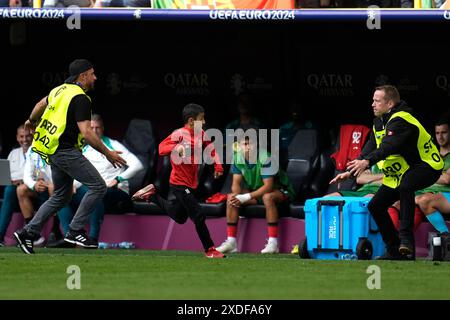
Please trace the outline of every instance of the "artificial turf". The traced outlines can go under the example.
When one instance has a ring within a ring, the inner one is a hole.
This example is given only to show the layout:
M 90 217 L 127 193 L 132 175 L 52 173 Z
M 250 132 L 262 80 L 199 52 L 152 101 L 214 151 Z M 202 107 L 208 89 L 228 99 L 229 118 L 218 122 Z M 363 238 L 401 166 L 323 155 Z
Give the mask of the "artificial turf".
M 247 254 L 233 254 L 224 259 L 206 259 L 200 252 L 170 251 L 126 250 L 47 249 L 37 248 L 35 255 L 25 255 L 17 247 L 0 248 L 0 299 L 179 299 L 200 300 L 223 299 L 263 299 L 286 299 L 290 300 L 305 299 L 450 299 L 450 263 L 420 260 L 413 262 L 369 261 L 335 261 L 301 260 L 296 255 L 281 254 L 275 255 Z M 81 273 L 81 290 L 68 290 L 66 283 L 69 276 L 66 269 L 71 265 L 78 265 Z M 381 289 L 368 290 L 367 281 L 370 274 L 366 273 L 368 266 L 374 264 L 379 266 L 381 271 Z

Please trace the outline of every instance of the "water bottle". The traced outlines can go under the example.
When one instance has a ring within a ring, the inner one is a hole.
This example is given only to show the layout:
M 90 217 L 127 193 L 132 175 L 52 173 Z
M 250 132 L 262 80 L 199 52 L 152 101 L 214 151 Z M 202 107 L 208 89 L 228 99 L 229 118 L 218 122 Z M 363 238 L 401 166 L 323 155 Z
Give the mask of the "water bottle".
M 126 249 L 133 249 L 135 248 L 135 244 L 132 242 L 123 242 L 119 243 L 119 248 Z
M 109 248 L 109 243 L 103 242 L 99 242 L 98 244 L 98 248 L 101 249 L 105 249 Z
M 432 260 L 435 261 L 442 261 L 443 259 L 442 254 L 441 237 L 439 236 L 437 237 L 433 237 L 432 242 Z
M 341 259 L 344 260 L 350 260 L 351 259 L 351 255 L 349 254 L 343 254 L 342 256 L 341 254 Z

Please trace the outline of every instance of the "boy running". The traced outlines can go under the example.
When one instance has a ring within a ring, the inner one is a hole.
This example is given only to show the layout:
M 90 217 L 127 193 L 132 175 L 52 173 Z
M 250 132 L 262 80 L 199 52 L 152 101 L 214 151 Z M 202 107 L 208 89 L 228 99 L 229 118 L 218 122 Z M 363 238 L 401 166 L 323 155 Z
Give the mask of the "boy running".
M 177 223 L 182 224 L 186 223 L 188 216 L 193 221 L 198 235 L 208 258 L 224 258 L 225 256 L 216 250 L 205 221 L 206 218 L 194 194 L 198 184 L 198 165 L 194 160 L 194 150 L 210 145 L 211 141 L 206 141 L 203 129 L 199 135 L 194 135 L 194 128 L 195 124 L 203 126 L 205 123 L 205 112 L 203 107 L 192 103 L 185 106 L 182 113 L 184 122 L 184 127 L 176 130 L 163 141 L 159 144 L 159 154 L 162 156 L 170 155 L 170 159 L 172 166 L 172 171 L 170 177 L 170 189 L 177 199 L 170 202 L 156 193 L 156 189 L 154 185 L 150 184 L 134 194 L 132 200 L 143 200 L 157 204 L 165 213 Z M 223 168 L 213 146 L 211 145 L 210 153 L 214 160 L 214 177 L 219 178 L 223 173 Z

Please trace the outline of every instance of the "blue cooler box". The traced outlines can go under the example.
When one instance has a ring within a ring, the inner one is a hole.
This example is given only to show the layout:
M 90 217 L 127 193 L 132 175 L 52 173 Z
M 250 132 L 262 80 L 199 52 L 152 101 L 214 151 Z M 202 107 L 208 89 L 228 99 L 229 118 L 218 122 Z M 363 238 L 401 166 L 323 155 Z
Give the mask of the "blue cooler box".
M 370 214 L 367 207 L 371 198 L 355 197 L 321 197 L 323 198 L 308 199 L 305 203 L 304 209 L 305 213 L 305 218 L 306 238 L 300 246 L 300 256 L 304 258 L 325 259 L 355 259 L 368 260 L 384 254 L 385 246 L 377 226 Z

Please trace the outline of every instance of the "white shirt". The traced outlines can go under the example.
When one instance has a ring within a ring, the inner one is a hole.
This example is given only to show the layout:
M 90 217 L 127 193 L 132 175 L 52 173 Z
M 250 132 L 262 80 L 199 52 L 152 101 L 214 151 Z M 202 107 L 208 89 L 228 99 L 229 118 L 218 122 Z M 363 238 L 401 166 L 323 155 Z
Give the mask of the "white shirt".
M 114 168 L 114 166 L 108 161 L 104 155 L 87 144 L 83 149 L 83 155 L 91 162 L 101 175 L 107 185 L 111 182 L 118 176 L 125 180 L 118 184 L 118 188 L 127 193 L 129 193 L 129 184 L 127 179 L 131 178 L 144 168 L 140 160 L 119 142 L 113 139 L 103 136 L 101 140 L 108 149 L 115 151 L 121 151 L 123 152 L 119 155 L 127 161 L 127 165 L 120 168 L 118 167 Z M 75 188 L 81 186 L 80 182 L 75 182 Z
M 42 179 L 46 182 L 52 183 L 52 179 L 51 168 L 41 157 L 37 152 L 33 152 L 30 147 L 26 155 L 26 160 L 24 168 L 23 181 L 30 189 L 34 190 L 34 187 L 38 179 Z
M 23 151 L 22 147 L 20 147 L 12 150 L 9 154 L 7 158 L 10 162 L 11 180 L 21 180 L 23 179 L 23 175 L 26 158 L 26 154 Z

